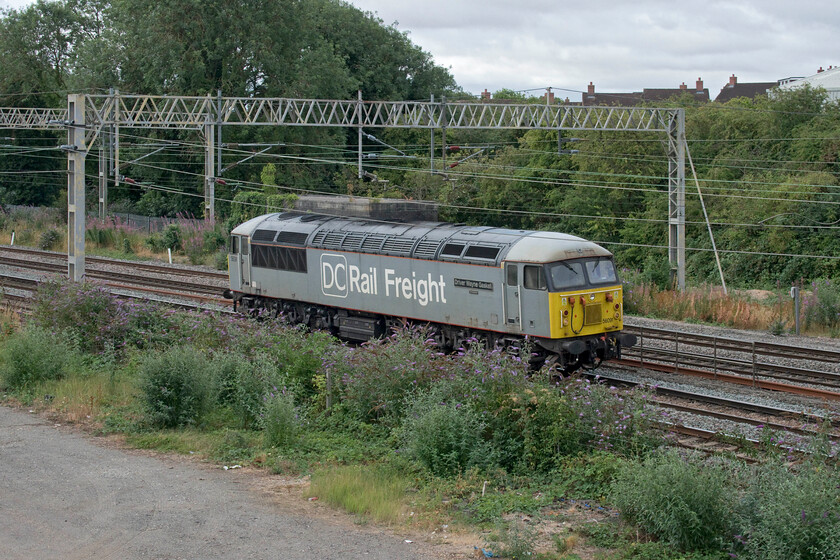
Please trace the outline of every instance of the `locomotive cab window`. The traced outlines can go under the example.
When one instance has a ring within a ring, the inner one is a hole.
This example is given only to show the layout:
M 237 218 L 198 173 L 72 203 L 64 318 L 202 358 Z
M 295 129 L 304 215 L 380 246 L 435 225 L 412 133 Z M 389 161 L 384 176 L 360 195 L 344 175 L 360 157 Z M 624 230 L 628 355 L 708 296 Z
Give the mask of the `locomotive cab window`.
M 556 263 L 551 264 L 549 268 L 552 285 L 554 291 L 560 291 L 572 288 L 584 286 L 586 283 L 586 278 L 584 274 L 582 263 L 578 261 L 561 261 Z
M 524 268 L 524 287 L 528 289 L 541 290 L 546 290 L 546 281 L 543 266 L 534 266 L 526 265 Z
M 587 261 L 585 265 L 589 281 L 593 284 L 617 283 L 618 279 L 613 261 L 607 257 L 602 259 Z
M 506 279 L 507 285 L 512 286 L 518 286 L 518 272 L 517 265 L 513 264 L 506 264 Z

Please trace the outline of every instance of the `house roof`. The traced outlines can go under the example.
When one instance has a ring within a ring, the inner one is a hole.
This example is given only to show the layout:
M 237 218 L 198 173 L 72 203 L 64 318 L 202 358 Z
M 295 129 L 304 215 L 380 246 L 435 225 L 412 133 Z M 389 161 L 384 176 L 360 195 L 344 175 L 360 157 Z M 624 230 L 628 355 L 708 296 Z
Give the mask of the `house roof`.
M 754 98 L 759 96 L 766 95 L 768 90 L 778 86 L 780 82 L 776 81 L 774 82 L 744 83 L 728 84 L 722 88 L 720 92 L 715 99 L 715 102 L 725 102 L 740 97 Z
M 659 101 L 663 101 L 689 94 L 693 94 L 696 99 L 707 103 L 710 99 L 708 88 L 704 88 L 697 90 L 693 89 L 673 88 L 646 88 L 640 92 L 606 93 L 582 93 L 582 105 L 593 106 L 603 105 L 610 106 L 633 106 L 644 102 Z

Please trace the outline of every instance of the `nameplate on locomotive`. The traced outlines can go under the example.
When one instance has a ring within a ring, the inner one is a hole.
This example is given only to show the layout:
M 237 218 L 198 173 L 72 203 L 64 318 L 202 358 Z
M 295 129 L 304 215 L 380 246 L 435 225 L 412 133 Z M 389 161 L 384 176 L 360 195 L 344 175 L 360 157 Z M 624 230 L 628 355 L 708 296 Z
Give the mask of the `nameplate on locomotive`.
M 492 282 L 481 281 L 466 279 L 454 278 L 454 286 L 457 287 L 493 291 L 494 287 Z

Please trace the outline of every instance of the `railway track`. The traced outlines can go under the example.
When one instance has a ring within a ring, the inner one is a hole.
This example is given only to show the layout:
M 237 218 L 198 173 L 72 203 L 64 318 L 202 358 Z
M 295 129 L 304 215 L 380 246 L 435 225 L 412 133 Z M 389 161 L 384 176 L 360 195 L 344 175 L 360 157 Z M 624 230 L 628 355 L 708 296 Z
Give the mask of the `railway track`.
M 802 412 L 795 412 L 790 409 L 758 404 L 742 400 L 709 395 L 701 393 L 661 387 L 650 388 L 655 397 L 650 403 L 660 408 L 704 418 L 710 418 L 772 431 L 776 434 L 791 434 L 806 438 L 825 437 L 835 444 L 840 444 L 840 423 L 820 415 Z M 679 446 L 711 453 L 718 452 L 733 454 L 741 458 L 747 457 L 742 453 L 734 451 L 739 447 L 733 441 L 733 434 L 720 431 L 704 429 L 690 424 L 681 424 L 669 419 L 664 426 L 668 431 L 680 435 L 671 442 Z M 615 385 L 635 387 L 638 383 L 601 375 L 598 380 Z M 755 447 L 760 445 L 759 440 L 738 436 L 739 443 Z
M 158 274 L 181 275 L 194 278 L 199 277 L 211 280 L 220 280 L 225 281 L 229 278 L 227 273 L 206 271 L 182 268 L 175 265 L 155 264 L 125 261 L 96 257 L 86 256 L 85 260 L 87 264 L 102 266 L 118 264 L 128 266 L 134 269 Z M 21 255 L 28 255 L 34 257 L 46 259 L 52 259 L 66 267 L 68 262 L 66 254 L 24 247 L 0 246 L 0 252 L 6 252 Z
M 629 327 L 627 331 L 637 335 L 639 342 L 636 346 L 623 351 L 623 359 L 616 364 L 711 378 L 726 382 L 800 394 L 831 400 L 840 400 L 840 352 L 830 350 L 806 348 L 796 346 L 734 339 L 649 328 Z M 781 359 L 798 365 L 783 365 L 775 362 Z

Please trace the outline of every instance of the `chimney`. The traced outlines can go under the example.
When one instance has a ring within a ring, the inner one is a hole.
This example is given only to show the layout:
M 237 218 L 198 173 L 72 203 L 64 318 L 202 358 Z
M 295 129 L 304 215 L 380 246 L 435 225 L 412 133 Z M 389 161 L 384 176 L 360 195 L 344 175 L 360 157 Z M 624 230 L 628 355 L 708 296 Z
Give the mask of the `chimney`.
M 554 104 L 555 100 L 555 96 L 554 92 L 549 92 L 546 94 L 548 95 L 548 99 L 547 103 L 550 104 Z M 544 94 L 542 97 L 544 101 L 546 97 Z
M 484 101 L 488 101 L 491 99 L 491 95 L 489 91 L 485 88 L 485 89 L 481 94 L 481 100 Z
M 683 81 L 679 87 L 680 90 L 687 90 L 687 86 Z
M 703 82 L 701 78 L 698 78 L 696 84 L 696 90 L 698 91 L 702 91 L 704 88 Z
M 595 93 L 595 87 L 593 84 L 593 82 L 589 82 L 591 83 L 588 86 L 588 94 L 592 95 L 593 94 Z
M 824 71 L 823 67 L 820 67 L 817 72 L 818 73 L 822 73 Z
M 729 86 L 733 86 L 737 85 L 737 78 L 733 73 L 732 75 L 729 79 Z

